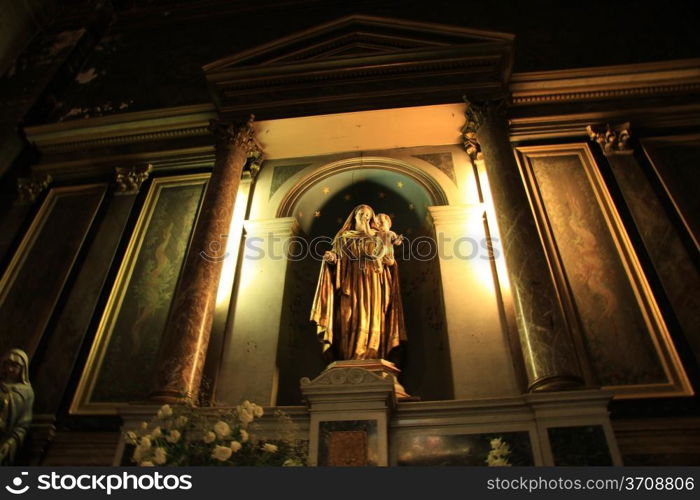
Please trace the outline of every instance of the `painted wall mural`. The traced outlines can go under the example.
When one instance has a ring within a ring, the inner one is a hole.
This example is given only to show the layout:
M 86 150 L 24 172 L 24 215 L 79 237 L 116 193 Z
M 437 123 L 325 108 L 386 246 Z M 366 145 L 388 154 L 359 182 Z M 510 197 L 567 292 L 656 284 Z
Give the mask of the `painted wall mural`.
M 132 237 L 103 316 L 89 360 L 82 377 L 72 410 L 77 413 L 113 413 L 115 405 L 144 399 L 148 396 L 154 360 L 167 318 L 172 298 L 187 250 L 207 179 L 209 174 L 193 175 L 154 179 Z
M 397 440 L 397 465 L 403 466 L 535 466 L 530 437 L 527 431 L 472 434 L 438 434 L 422 433 L 401 435 Z

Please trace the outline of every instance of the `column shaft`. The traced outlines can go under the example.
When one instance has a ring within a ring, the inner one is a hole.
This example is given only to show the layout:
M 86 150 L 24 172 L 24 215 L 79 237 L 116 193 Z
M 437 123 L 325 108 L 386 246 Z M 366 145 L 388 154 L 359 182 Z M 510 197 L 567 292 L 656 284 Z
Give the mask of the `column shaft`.
M 468 114 L 475 122 L 471 128 L 475 131 L 482 152 L 500 232 L 515 307 L 519 333 L 528 379 L 528 391 L 560 390 L 584 385 L 581 370 L 572 339 L 564 318 L 548 263 L 520 172 L 509 140 L 504 110 L 502 104 L 490 103 L 480 108 L 471 107 Z
M 236 197 L 244 165 L 251 154 L 261 155 L 256 142 L 251 118 L 245 125 L 232 125 L 212 120 L 211 130 L 216 135 L 216 158 L 214 167 L 199 214 L 191 244 L 175 293 L 167 325 L 159 351 L 155 390 L 151 393 L 151 399 L 163 402 L 178 402 L 189 398 L 196 400 L 198 393 L 212 324 L 218 285 L 225 256 L 225 242 L 229 229 Z

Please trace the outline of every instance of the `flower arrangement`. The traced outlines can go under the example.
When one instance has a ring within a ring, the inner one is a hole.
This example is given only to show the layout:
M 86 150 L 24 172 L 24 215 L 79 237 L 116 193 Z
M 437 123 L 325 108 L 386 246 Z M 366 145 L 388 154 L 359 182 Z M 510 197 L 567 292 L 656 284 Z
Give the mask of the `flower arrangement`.
M 505 466 L 507 467 L 512 465 L 509 461 L 509 457 L 511 453 L 510 447 L 501 437 L 490 440 L 490 444 L 491 448 L 485 461 L 489 467 L 501 466 Z
M 284 431 L 285 438 L 272 441 L 263 441 L 255 438 L 254 420 L 263 416 L 263 408 L 246 400 L 233 411 L 212 413 L 198 409 L 191 404 L 179 406 L 163 405 L 149 422 L 144 421 L 138 430 L 127 431 L 125 435 L 126 443 L 133 446 L 132 461 L 140 466 L 301 466 L 306 465 L 306 454 L 299 442 L 294 439 L 293 432 L 294 425 L 290 418 L 278 411 L 279 428 Z

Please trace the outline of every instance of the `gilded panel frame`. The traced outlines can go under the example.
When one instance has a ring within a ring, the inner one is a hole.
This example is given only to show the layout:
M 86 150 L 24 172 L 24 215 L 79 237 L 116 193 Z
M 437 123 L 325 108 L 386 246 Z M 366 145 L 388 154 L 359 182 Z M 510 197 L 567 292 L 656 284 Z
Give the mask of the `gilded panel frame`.
M 107 351 L 138 257 L 160 196 L 164 188 L 200 184 L 206 185 L 211 174 L 205 173 L 156 178 L 153 179 L 130 239 L 106 304 L 101 316 L 96 335 L 94 339 L 69 410 L 69 414 L 84 415 L 116 415 L 118 407 L 125 406 L 125 402 L 92 402 L 92 395 L 106 355 Z
M 69 269 L 72 269 L 88 234 L 104 201 L 108 185 L 104 183 L 89 184 L 74 186 L 51 187 L 40 207 L 22 238 L 7 267 L 0 277 L 0 305 L 4 301 L 15 282 L 28 256 L 60 197 L 92 192 L 99 193 L 100 197 L 96 204 L 95 210 L 90 214 L 86 230 L 76 252 L 69 265 Z M 70 272 L 69 270 L 62 282 L 61 291 L 65 286 Z M 55 308 L 60 296 L 56 296 L 50 310 Z M 34 349 L 26 349 L 31 358 L 34 353 Z M 44 330 L 49 320 L 48 316 L 44 325 Z
M 598 166 L 588 144 L 584 143 L 516 147 L 515 151 L 540 234 L 557 288 L 562 307 L 572 328 L 580 339 L 583 335 L 583 326 L 575 304 L 574 297 L 544 204 L 540 188 L 535 175 L 532 159 L 538 157 L 577 156 L 589 182 L 599 208 L 613 241 L 641 314 L 668 383 L 655 383 L 631 385 L 611 385 L 603 388 L 613 391 L 615 399 L 623 399 L 690 396 L 695 393 L 681 362 L 652 291 Z
M 700 252 L 700 243 L 699 239 L 700 235 L 695 234 L 682 209 L 664 178 L 661 167 L 665 164 L 661 156 L 657 151 L 666 146 L 684 146 L 689 145 L 696 146 L 700 146 L 700 134 L 685 135 L 664 137 L 645 138 L 640 140 L 644 153 L 650 164 L 653 170 L 654 175 L 661 185 L 665 194 L 671 202 L 689 237 L 695 245 L 696 251 Z

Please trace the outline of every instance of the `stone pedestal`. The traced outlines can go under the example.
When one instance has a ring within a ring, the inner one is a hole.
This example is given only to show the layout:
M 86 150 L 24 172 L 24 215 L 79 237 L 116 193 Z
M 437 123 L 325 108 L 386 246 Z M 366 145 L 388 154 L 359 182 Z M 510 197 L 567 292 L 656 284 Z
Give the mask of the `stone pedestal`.
M 309 447 L 309 464 L 313 466 L 389 466 L 388 439 L 388 428 L 391 414 L 396 406 L 396 367 L 382 360 L 362 361 L 341 361 L 333 363 L 320 375 L 312 381 L 307 378 L 301 379 L 301 391 L 309 406 L 310 418 Z

